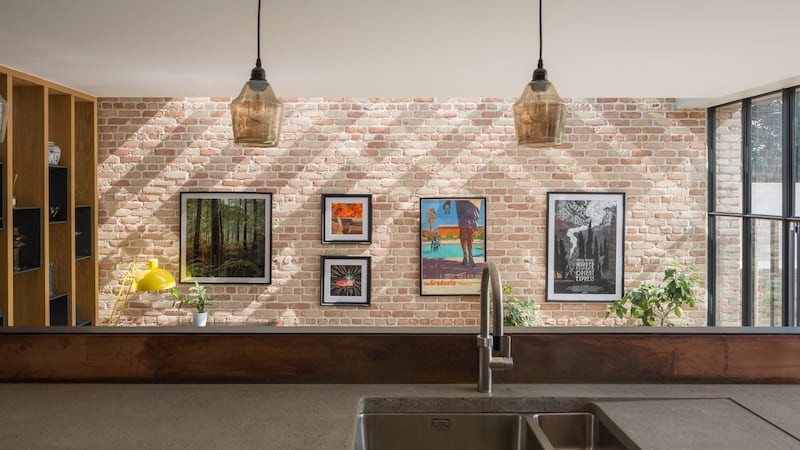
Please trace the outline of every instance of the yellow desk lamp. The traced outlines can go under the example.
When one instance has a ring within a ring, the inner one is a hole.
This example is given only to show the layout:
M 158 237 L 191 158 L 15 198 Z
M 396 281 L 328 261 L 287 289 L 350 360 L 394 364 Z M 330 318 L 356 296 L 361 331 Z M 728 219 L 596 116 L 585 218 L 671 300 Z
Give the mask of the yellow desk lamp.
M 124 276 L 109 318 L 108 325 L 119 325 L 122 316 L 131 292 L 151 292 L 169 289 L 176 286 L 176 282 L 174 278 L 168 271 L 158 268 L 158 259 L 149 259 L 147 263 L 133 263 Z M 146 265 L 147 269 L 139 270 Z M 125 291 L 124 299 L 122 295 Z

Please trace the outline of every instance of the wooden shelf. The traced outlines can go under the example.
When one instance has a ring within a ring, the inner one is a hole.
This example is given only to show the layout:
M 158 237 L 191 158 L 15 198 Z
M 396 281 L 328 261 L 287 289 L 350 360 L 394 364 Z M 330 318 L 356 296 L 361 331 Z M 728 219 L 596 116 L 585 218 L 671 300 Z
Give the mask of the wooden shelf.
M 57 325 L 74 326 L 80 323 L 97 323 L 98 271 L 96 254 L 97 156 L 96 98 L 60 85 L 0 66 L 0 93 L 9 103 L 10 118 L 5 142 L 0 145 L 0 220 L 0 229 L 0 273 L 9 288 L 0 292 L 0 307 L 5 313 L 5 325 L 10 326 L 40 326 Z M 25 246 L 19 247 L 20 265 L 13 268 L 13 231 L 16 227 L 24 237 Z M 54 142 L 62 150 L 58 165 L 48 165 L 48 141 Z M 16 207 L 9 206 L 16 195 Z M 60 293 L 51 297 L 50 292 Z

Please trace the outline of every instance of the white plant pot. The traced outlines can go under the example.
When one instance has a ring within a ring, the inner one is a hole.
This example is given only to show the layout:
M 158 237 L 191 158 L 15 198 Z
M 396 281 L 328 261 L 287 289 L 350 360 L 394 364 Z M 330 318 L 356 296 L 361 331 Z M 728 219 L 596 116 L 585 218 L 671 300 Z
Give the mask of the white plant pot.
M 193 312 L 193 322 L 195 326 L 201 327 L 205 327 L 207 323 L 208 313 L 206 312 Z

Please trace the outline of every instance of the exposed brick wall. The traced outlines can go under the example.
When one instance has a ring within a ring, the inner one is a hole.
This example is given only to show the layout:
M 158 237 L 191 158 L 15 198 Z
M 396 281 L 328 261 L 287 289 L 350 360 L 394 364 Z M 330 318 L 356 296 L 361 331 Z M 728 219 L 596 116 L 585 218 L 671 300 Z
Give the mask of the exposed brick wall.
M 705 137 L 706 127 L 704 110 L 679 110 L 670 99 L 578 99 L 570 101 L 564 143 L 557 148 L 531 149 L 516 146 L 511 111 L 512 99 L 359 99 L 325 98 L 284 99 L 286 110 L 280 146 L 272 149 L 243 148 L 232 145 L 227 98 L 99 98 L 99 180 L 100 315 L 106 318 L 119 288 L 119 275 L 133 262 L 157 256 L 163 267 L 177 274 L 179 254 L 179 192 L 183 190 L 266 191 L 274 193 L 272 285 L 207 285 L 214 298 L 210 320 L 215 323 L 276 322 L 304 325 L 476 325 L 479 313 L 478 297 L 419 297 L 419 197 L 475 195 L 487 197 L 488 257 L 499 265 L 505 282 L 513 286 L 517 298 L 545 301 L 546 192 L 551 191 L 627 192 L 625 252 L 626 290 L 646 281 L 661 279 L 664 267 L 673 259 L 705 269 Z M 319 267 L 321 254 L 371 255 L 373 264 L 372 306 L 368 308 L 319 306 Z M 320 241 L 321 193 L 372 193 L 375 214 L 372 245 L 323 245 Z M 136 294 L 126 310 L 126 324 L 170 324 L 189 321 L 188 312 L 172 309 L 165 294 Z M 542 313 L 549 325 L 602 325 L 615 323 L 604 319 L 605 303 L 543 303 Z M 684 323 L 705 324 L 705 304 L 688 313 Z

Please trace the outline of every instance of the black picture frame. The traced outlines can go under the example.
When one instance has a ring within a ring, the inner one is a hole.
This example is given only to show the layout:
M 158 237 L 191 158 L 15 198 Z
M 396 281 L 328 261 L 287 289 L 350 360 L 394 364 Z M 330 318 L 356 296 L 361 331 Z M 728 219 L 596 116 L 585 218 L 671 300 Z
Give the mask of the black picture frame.
M 486 229 L 487 201 L 485 197 L 444 197 L 440 198 L 420 198 L 420 296 L 449 296 L 480 295 L 481 274 L 486 257 L 488 245 Z
M 322 244 L 349 243 L 367 244 L 372 242 L 372 194 L 322 194 Z
M 338 305 L 361 306 L 371 306 L 371 256 L 348 256 L 322 255 L 321 260 L 321 305 L 326 306 Z
M 189 282 L 235 284 L 271 284 L 272 201 L 272 194 L 257 192 L 180 192 L 180 282 Z
M 624 289 L 624 239 L 625 193 L 551 192 L 547 194 L 547 274 L 546 301 L 577 302 L 611 302 L 622 297 Z

